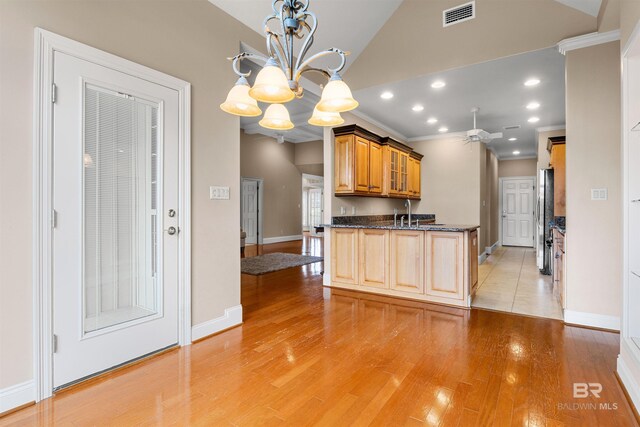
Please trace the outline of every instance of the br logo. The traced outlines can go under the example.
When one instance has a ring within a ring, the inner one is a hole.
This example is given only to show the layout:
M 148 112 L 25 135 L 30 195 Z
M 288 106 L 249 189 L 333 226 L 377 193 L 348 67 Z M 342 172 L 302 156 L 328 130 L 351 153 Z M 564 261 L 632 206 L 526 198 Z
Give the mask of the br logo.
M 586 398 L 592 395 L 597 398 L 600 398 L 600 394 L 603 389 L 602 385 L 599 383 L 573 383 L 573 398 Z

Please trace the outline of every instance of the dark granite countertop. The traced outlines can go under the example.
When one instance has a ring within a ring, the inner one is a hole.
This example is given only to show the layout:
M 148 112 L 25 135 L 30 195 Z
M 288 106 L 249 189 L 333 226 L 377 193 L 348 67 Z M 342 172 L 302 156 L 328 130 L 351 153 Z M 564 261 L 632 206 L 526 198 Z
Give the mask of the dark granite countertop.
M 435 215 L 431 214 L 418 214 L 412 215 L 412 219 L 417 219 L 422 223 L 418 226 L 414 225 L 401 227 L 399 224 L 401 215 L 399 213 L 398 218 L 398 225 L 394 225 L 393 220 L 393 215 L 350 216 L 332 217 L 332 224 L 321 224 L 321 226 L 329 228 L 346 228 L 369 229 L 402 230 L 439 231 L 458 232 L 471 231 L 480 227 L 475 225 L 441 224 L 435 223 Z
M 440 224 L 426 224 L 417 226 L 415 225 L 402 227 L 398 225 L 394 227 L 393 223 L 388 225 L 384 224 L 321 224 L 321 226 L 329 228 L 346 228 L 369 229 L 405 230 L 436 231 L 457 232 L 472 231 L 480 227 L 477 225 Z

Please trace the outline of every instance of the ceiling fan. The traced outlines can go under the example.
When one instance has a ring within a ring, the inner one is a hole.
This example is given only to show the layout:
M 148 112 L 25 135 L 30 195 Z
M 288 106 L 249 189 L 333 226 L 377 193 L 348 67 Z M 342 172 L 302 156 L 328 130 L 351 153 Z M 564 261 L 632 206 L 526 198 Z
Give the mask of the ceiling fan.
M 464 140 L 465 144 L 473 142 L 477 142 L 488 143 L 494 139 L 498 139 L 503 137 L 502 132 L 492 133 L 487 132 L 482 129 L 477 128 L 476 119 L 476 115 L 479 110 L 479 107 L 475 107 L 470 110 L 473 114 L 473 129 L 467 131 Z

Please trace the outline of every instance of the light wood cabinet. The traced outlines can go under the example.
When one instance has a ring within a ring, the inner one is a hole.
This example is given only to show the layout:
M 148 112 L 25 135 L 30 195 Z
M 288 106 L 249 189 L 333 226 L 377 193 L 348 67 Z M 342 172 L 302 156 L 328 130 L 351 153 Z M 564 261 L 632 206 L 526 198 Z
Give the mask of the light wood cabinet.
M 423 155 L 413 152 L 411 148 L 388 137 L 382 138 L 355 125 L 334 128 L 335 139 L 334 150 L 334 167 L 335 195 L 340 196 L 369 196 L 413 198 L 420 199 L 420 163 Z
M 389 230 L 371 229 L 359 229 L 359 247 L 360 251 L 359 262 L 359 285 L 366 286 L 389 289 Z
M 376 194 L 381 194 L 383 189 L 383 178 L 384 174 L 383 159 L 383 150 L 381 145 L 372 141 L 369 141 L 369 187 L 368 192 Z
M 331 230 L 331 267 L 332 281 L 334 282 L 354 285 L 358 284 L 358 229 L 342 228 L 344 229 L 335 228 Z
M 391 230 L 390 255 L 390 288 L 399 291 L 414 293 L 424 293 L 424 238 L 425 232 L 417 230 Z
M 565 137 L 553 137 L 549 139 L 547 147 L 551 154 L 550 166 L 554 171 L 554 216 L 566 216 L 566 142 Z
M 554 294 L 559 298 L 562 308 L 565 309 L 565 297 L 564 293 L 565 283 L 565 235 L 564 235 L 554 228 L 553 233 L 553 274 Z
M 470 293 L 474 294 L 477 289 L 479 283 L 478 276 L 478 258 L 479 254 L 478 245 L 478 234 L 477 229 L 469 233 L 469 267 L 470 265 L 469 279 Z
M 431 296 L 454 299 L 460 300 L 464 298 L 464 287 L 465 283 L 464 276 L 464 233 L 429 231 L 426 237 L 427 264 L 426 269 L 426 294 Z

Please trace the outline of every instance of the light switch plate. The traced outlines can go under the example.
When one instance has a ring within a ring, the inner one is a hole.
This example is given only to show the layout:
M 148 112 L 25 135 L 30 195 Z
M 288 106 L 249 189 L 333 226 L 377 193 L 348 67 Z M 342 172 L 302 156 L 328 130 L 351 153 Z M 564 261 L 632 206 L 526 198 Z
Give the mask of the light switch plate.
M 213 200 L 229 200 L 230 198 L 230 189 L 229 187 L 219 186 L 210 186 L 210 199 Z
M 605 188 L 600 188 L 596 189 L 591 189 L 591 200 L 596 201 L 606 201 L 608 198 L 608 190 Z

